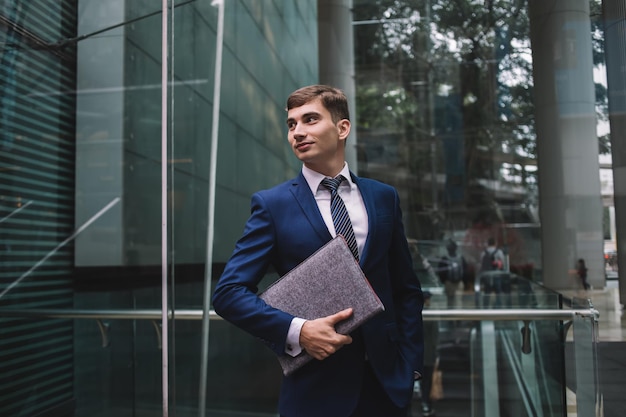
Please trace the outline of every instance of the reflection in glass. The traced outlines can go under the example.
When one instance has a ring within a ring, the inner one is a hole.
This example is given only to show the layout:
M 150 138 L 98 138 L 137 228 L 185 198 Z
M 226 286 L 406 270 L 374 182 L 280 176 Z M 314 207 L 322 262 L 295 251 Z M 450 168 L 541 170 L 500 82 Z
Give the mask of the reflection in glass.
M 569 1 L 581 9 L 582 22 L 562 17 L 567 30 L 552 32 L 562 11 L 537 9 L 541 2 L 494 1 L 489 9 L 479 2 L 353 0 L 354 74 L 359 174 L 395 185 L 400 193 L 406 229 L 424 287 L 433 293 L 433 308 L 483 308 L 560 308 L 560 296 L 540 285 L 551 280 L 574 287 L 567 272 L 581 256 L 587 261 L 592 286 L 602 286 L 604 267 L 595 227 L 579 220 L 584 217 L 594 220 L 595 205 L 572 197 L 582 189 L 562 187 L 565 197 L 576 203 L 552 211 L 569 224 L 554 234 L 562 243 L 558 256 L 548 255 L 539 220 L 539 143 L 556 143 L 540 129 L 538 104 L 551 97 L 537 90 L 537 81 L 557 75 L 558 85 L 576 85 L 580 68 L 590 73 L 602 60 L 599 2 Z M 159 2 L 86 0 L 34 2 L 2 0 L 0 8 L 0 308 L 128 309 L 161 308 L 161 68 L 161 6 Z M 297 87 L 321 81 L 319 29 L 318 0 L 226 2 L 218 151 L 212 156 L 209 139 L 213 124 L 217 10 L 209 0 L 173 1 L 170 38 L 167 185 L 169 304 L 178 308 L 201 308 L 204 297 L 204 276 L 208 267 L 216 279 L 249 213 L 249 194 L 293 177 L 301 169 L 285 143 L 284 98 Z M 158 324 L 141 321 L 107 321 L 110 345 L 104 349 L 98 324 L 91 320 L 1 318 L 0 350 L 0 415 L 36 414 L 48 410 L 73 410 L 75 416 L 160 410 L 162 401 Z M 538 382 L 525 392 L 506 392 L 512 403 L 538 410 L 538 402 L 562 411 L 557 325 L 549 322 L 528 324 L 530 353 L 521 352 L 523 323 L 460 323 L 441 323 L 443 351 L 460 331 L 468 342 L 459 355 L 466 360 L 471 351 L 478 370 L 485 355 L 508 358 L 493 373 L 510 383 L 520 376 Z M 219 322 L 212 326 L 208 354 L 207 409 L 273 414 L 281 375 L 270 353 L 232 327 Z M 171 409 L 196 413 L 203 342 L 199 322 L 171 322 Z M 494 280 L 480 276 L 480 256 L 490 236 L 507 257 L 503 275 Z M 449 299 L 441 279 L 451 241 L 466 261 L 464 276 Z M 210 169 L 216 169 L 213 265 L 206 265 Z M 581 158 L 572 166 L 591 166 L 597 137 L 593 133 L 565 148 Z M 607 87 L 597 82 L 586 116 L 606 120 Z M 556 68 L 537 58 L 555 52 L 530 41 L 547 35 L 559 45 Z M 550 128 L 577 133 L 563 118 L 545 121 Z M 587 344 L 591 324 L 583 320 L 581 341 Z M 546 258 L 559 272 L 544 275 Z M 592 32 L 589 48 L 574 47 Z M 600 130 L 604 152 L 608 151 L 606 127 Z M 476 388 L 494 375 L 481 374 Z M 543 178 L 558 178 L 548 169 Z

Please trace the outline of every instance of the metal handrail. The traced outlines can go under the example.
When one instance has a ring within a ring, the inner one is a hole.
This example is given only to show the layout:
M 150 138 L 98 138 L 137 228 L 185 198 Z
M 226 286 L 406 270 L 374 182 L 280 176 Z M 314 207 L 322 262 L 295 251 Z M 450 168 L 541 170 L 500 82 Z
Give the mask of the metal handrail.
M 541 309 L 453 309 L 449 310 L 433 309 L 425 309 L 422 314 L 424 320 L 431 321 L 440 320 L 444 321 L 465 320 L 475 321 L 486 320 L 494 321 L 539 320 L 570 320 L 576 317 L 589 317 L 597 320 L 599 316 L 598 310 L 591 308 L 589 309 L 559 310 Z M 0 317 L 49 318 L 96 319 L 122 319 L 145 320 L 162 320 L 162 310 L 158 309 L 123 310 L 96 310 L 74 309 L 24 309 L 0 308 Z M 203 320 L 203 309 L 181 309 L 179 310 L 169 310 L 168 319 L 183 320 Z M 209 320 L 222 320 L 222 318 L 213 310 L 209 310 Z
M 185 309 L 169 310 L 166 315 L 160 309 L 120 310 L 72 309 L 28 309 L 0 308 L 0 317 L 25 318 L 91 319 L 96 321 L 100 330 L 102 341 L 102 347 L 108 347 L 110 342 L 110 324 L 102 320 L 122 319 L 139 320 L 150 320 L 155 330 L 159 349 L 163 347 L 162 322 L 167 315 L 168 320 L 201 320 L 205 323 L 203 309 Z M 523 321 L 526 326 L 528 322 L 535 320 L 556 320 L 567 321 L 564 330 L 565 334 L 576 317 L 591 319 L 593 328 L 597 325 L 599 312 L 593 308 L 566 310 L 536 309 L 453 309 L 447 310 L 426 308 L 422 313 L 424 321 Z M 208 320 L 224 320 L 213 310 L 208 310 Z

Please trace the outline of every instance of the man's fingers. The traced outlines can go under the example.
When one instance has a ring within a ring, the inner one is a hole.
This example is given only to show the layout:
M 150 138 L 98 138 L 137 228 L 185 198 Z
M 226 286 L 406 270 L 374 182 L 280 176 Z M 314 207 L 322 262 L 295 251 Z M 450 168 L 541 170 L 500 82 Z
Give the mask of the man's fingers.
M 316 359 L 323 360 L 335 353 L 345 345 L 352 343 L 352 339 L 350 336 L 338 335 L 338 339 L 333 344 L 329 343 L 320 346 L 315 349 L 307 350 L 308 353 Z
M 319 360 L 322 360 L 333 354 L 344 345 L 352 343 L 352 339 L 350 335 L 346 335 L 340 334 L 335 331 L 335 325 L 340 322 L 350 317 L 353 313 L 353 308 L 348 308 L 332 315 L 317 319 L 305 321 L 302 327 L 300 335 L 300 344 L 310 355 Z

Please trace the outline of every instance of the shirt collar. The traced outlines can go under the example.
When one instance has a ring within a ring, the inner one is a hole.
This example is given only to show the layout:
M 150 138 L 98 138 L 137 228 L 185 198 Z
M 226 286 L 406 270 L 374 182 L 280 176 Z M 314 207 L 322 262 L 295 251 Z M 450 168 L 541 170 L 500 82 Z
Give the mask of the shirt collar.
M 326 176 L 311 169 L 303 165 L 302 169 L 302 173 L 314 196 L 316 194 L 318 189 L 321 182 Z M 353 184 L 347 161 L 345 162 L 342 171 L 337 175 L 343 175 L 347 180 L 351 189 Z

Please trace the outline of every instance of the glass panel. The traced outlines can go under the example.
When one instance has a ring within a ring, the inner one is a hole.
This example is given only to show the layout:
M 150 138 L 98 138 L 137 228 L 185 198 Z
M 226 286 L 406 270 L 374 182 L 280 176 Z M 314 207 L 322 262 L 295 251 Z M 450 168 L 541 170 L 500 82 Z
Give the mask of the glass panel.
M 171 247 L 170 258 L 172 266 L 168 289 L 172 308 L 203 308 L 204 265 L 209 265 L 211 261 L 207 256 L 207 241 L 209 229 L 209 191 L 212 178 L 211 153 L 211 136 L 213 120 L 214 79 L 216 60 L 216 34 L 218 22 L 218 8 L 213 6 L 211 1 L 188 2 L 178 0 L 172 11 L 172 32 L 168 42 L 171 59 L 169 78 L 170 82 L 171 107 L 168 119 L 170 134 L 168 138 L 168 210 L 170 225 L 169 240 Z M 202 354 L 205 350 L 202 321 L 170 321 L 170 336 L 169 340 L 170 410 L 178 415 L 193 415 L 199 404 L 202 370 L 206 368 Z
M 464 326 L 458 326 L 459 322 L 439 321 L 437 328 L 437 353 L 438 369 L 441 373 L 443 395 L 429 399 L 438 415 L 498 416 L 505 415 L 530 416 L 564 416 L 572 407 L 577 407 L 579 412 L 597 409 L 600 404 L 597 388 L 597 362 L 595 358 L 595 341 L 589 321 L 593 322 L 594 318 L 581 315 L 574 319 L 574 331 L 568 334 L 568 343 L 563 339 L 572 323 L 548 319 L 524 321 L 522 317 L 518 320 L 463 322 Z M 420 409 L 428 397 L 428 383 L 422 381 L 414 396 L 413 408 Z M 576 391 L 575 398 L 566 400 L 566 386 Z M 579 362 L 581 357 L 585 358 L 585 365 Z M 582 331 L 575 329 L 583 323 Z M 575 388 L 577 383 L 586 388 Z M 597 415 L 593 411 L 588 415 Z
M 588 178 L 598 178 L 596 140 L 594 102 L 600 110 L 605 99 L 603 83 L 597 82 L 597 98 L 586 88 L 580 97 L 549 93 L 542 87 L 547 80 L 552 91 L 567 91 L 557 86 L 584 84 L 593 86 L 592 68 L 602 74 L 602 52 L 597 43 L 582 40 L 590 30 L 595 38 L 599 31 L 595 17 L 599 2 L 577 2 L 575 7 L 585 19 L 574 18 L 567 10 L 539 6 L 541 2 L 494 2 L 488 8 L 479 2 L 450 3 L 434 0 L 411 2 L 384 2 L 361 0 L 354 3 L 355 68 L 359 173 L 392 184 L 400 191 L 409 241 L 421 255 L 417 268 L 422 271 L 424 287 L 435 294 L 446 294 L 446 308 L 505 307 L 562 308 L 559 294 L 541 287 L 582 289 L 576 266 L 578 259 L 586 259 L 588 280 L 596 280 L 598 287 L 604 284 L 604 266 L 601 258 L 599 188 L 569 172 L 573 161 L 590 165 Z M 553 28 L 568 27 L 566 39 L 561 39 L 559 29 L 554 29 L 554 43 L 573 45 L 563 53 L 563 62 L 552 68 L 550 51 L 543 52 L 546 19 Z M 481 261 L 489 237 L 502 252 L 501 272 L 483 275 Z M 548 228 L 542 232 L 539 221 L 538 148 L 543 149 L 545 176 L 543 211 Z M 580 100 L 591 105 L 576 110 L 586 122 L 584 127 L 572 125 L 569 107 Z M 576 141 L 553 134 L 558 129 L 574 132 L 591 130 L 588 135 L 576 134 Z M 459 283 L 447 278 L 455 265 L 462 265 Z M 571 152 L 563 156 L 553 148 L 560 142 Z M 545 106 L 562 110 L 545 118 Z M 597 131 L 607 129 L 601 115 Z M 549 259 L 549 273 L 544 275 L 544 259 Z M 586 57 L 574 66 L 571 56 Z M 580 194 L 594 195 L 595 203 Z M 421 262 L 426 260 L 430 267 L 422 268 Z M 535 89 L 537 75 L 540 89 Z
M 151 2 L 101 1 L 62 1 L 28 2 L 9 0 L 0 2 L 2 152 L 0 176 L 1 243 L 0 308 L 88 310 L 160 308 L 161 221 L 160 132 L 161 122 L 160 49 L 160 4 Z M 158 334 L 150 321 L 114 321 L 2 318 L 0 345 L 0 416 L 32 415 L 136 415 L 135 411 L 161 409 L 161 364 Z
M 359 168 L 362 175 L 378 177 L 402 190 L 408 235 L 418 238 L 422 247 L 428 246 L 425 256 L 438 262 L 447 255 L 446 241 L 455 241 L 468 266 L 464 279 L 466 289 L 471 287 L 476 275 L 481 253 L 488 238 L 492 236 L 507 255 L 509 268 L 514 272 L 540 270 L 540 251 L 536 205 L 536 170 L 534 158 L 534 127 L 530 112 L 532 98 L 526 94 L 532 83 L 526 5 L 522 3 L 498 2 L 490 9 L 479 3 L 465 2 L 454 8 L 440 1 L 396 2 L 355 1 L 356 81 L 358 114 Z
M 161 44 L 161 10 L 160 4 L 118 1 L 106 2 L 87 1 L 78 3 L 78 68 L 77 137 L 77 194 L 76 214 L 80 217 L 117 197 L 118 203 L 102 221 L 95 223 L 77 239 L 75 260 L 79 290 L 75 294 L 75 308 L 132 310 L 161 307 L 161 144 Z M 98 326 L 92 321 L 79 321 L 77 327 L 82 331 L 75 334 L 75 352 L 82 362 L 76 364 L 76 415 L 85 416 L 100 412 L 129 416 L 141 411 L 160 413 L 162 401 L 160 331 L 149 321 L 115 320 L 109 323 L 110 347 L 100 348 Z M 100 386 L 105 386 L 104 395 L 99 394 Z
M 544 282 L 555 288 L 581 287 L 575 274 L 568 273 L 580 257 L 586 260 L 590 281 L 599 287 L 604 285 L 604 265 L 601 252 L 602 236 L 595 102 L 600 110 L 605 99 L 604 86 L 597 82 L 597 99 L 593 93 L 593 68 L 602 73 L 602 49 L 590 41 L 589 32 L 596 34 L 597 22 L 591 20 L 600 2 L 576 1 L 577 18 L 566 6 L 550 8 L 539 2 L 495 1 L 488 8 L 481 2 L 454 3 L 434 0 L 396 2 L 361 0 L 354 2 L 355 77 L 359 173 L 363 176 L 373 177 L 396 186 L 400 192 L 407 232 L 438 272 L 444 272 L 442 264 L 448 257 L 447 242 L 454 242 L 467 267 L 462 283 L 454 286 L 460 291 L 472 288 L 480 270 L 480 261 L 488 238 L 493 238 L 503 254 L 503 269 L 537 282 Z M 556 44 L 573 46 L 561 52 L 562 60 L 555 64 L 545 39 L 548 23 Z M 542 212 L 550 229 L 542 231 L 539 222 L 540 206 L 538 169 L 545 168 Z M 584 179 L 570 170 L 582 162 L 589 171 Z M 542 259 L 550 259 L 549 273 L 544 277 Z M 599 116 L 598 132 L 607 127 Z M 577 123 L 568 115 L 577 113 Z M 565 131 L 563 139 L 555 133 Z M 560 94 L 568 90 L 577 94 Z M 540 161 L 549 161 L 542 168 Z M 581 83 L 589 88 L 577 88 Z M 574 109 L 579 102 L 586 104 Z
M 602 400 L 600 392 L 598 369 L 598 317 L 590 317 L 574 316 L 572 328 L 573 336 L 573 354 L 571 361 L 576 365 L 572 372 L 575 376 L 574 388 L 576 401 L 576 408 L 578 415 L 597 415 L 601 412 Z M 572 309 L 588 309 L 593 307 L 588 299 L 573 298 Z
M 229 257 L 249 215 L 251 194 L 295 176 L 301 166 L 287 145 L 284 108 L 287 95 L 301 85 L 318 82 L 318 59 L 310 39 L 317 39 L 317 0 L 293 2 L 224 2 L 224 29 L 221 84 L 215 86 L 218 18 L 218 9 L 211 1 L 179 2 L 174 11 L 172 46 L 173 63 L 171 168 L 172 270 L 172 304 L 179 309 L 203 309 L 205 272 L 215 282 Z M 210 322 L 206 385 L 206 392 L 200 392 L 203 361 L 202 327 L 199 322 L 177 321 L 172 341 L 172 408 L 181 413 L 194 412 L 205 395 L 206 409 L 210 412 L 238 415 L 275 415 L 281 372 L 273 353 L 257 340 L 221 320 Z M 217 165 L 211 166 L 213 117 L 216 104 L 219 104 L 219 123 Z M 211 168 L 216 170 L 215 201 L 210 202 Z M 207 254 L 208 233 L 213 232 L 212 253 Z M 276 273 L 268 273 L 262 288 L 277 278 Z M 210 204 L 214 204 L 214 219 L 209 218 Z M 214 102 L 217 87 L 221 98 L 219 103 Z M 306 48 L 294 47 L 306 44 Z
M 561 323 L 552 321 L 512 322 L 496 322 L 482 321 L 474 331 L 471 343 L 471 372 L 474 377 L 471 381 L 471 396 L 473 415 L 482 416 L 519 415 L 519 416 L 563 416 L 566 408 L 563 388 L 565 381 L 563 344 L 560 336 Z M 581 343 L 590 343 L 589 339 Z

